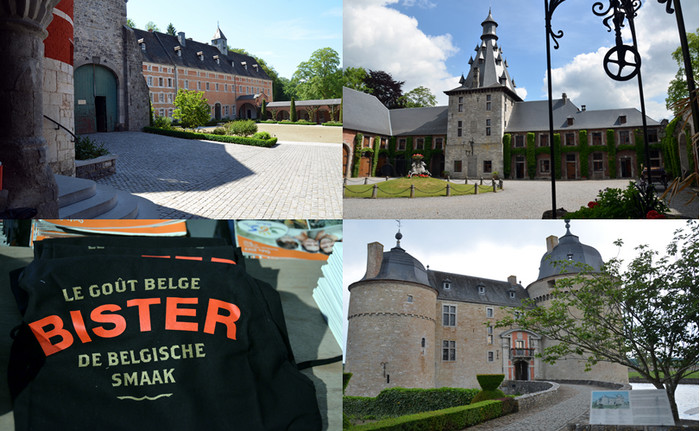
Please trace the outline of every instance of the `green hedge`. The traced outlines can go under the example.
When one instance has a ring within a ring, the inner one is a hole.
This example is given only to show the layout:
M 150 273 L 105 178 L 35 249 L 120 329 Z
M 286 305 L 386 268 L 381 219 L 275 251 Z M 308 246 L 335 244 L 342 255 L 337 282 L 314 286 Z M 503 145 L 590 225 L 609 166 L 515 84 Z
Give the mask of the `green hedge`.
M 368 415 L 380 417 L 397 416 L 440 409 L 469 404 L 479 390 L 475 389 L 449 388 L 429 389 L 390 388 L 383 390 L 376 398 L 364 397 L 344 397 L 343 408 L 346 414 L 353 415 Z
M 343 124 L 342 122 L 330 121 L 328 122 L 322 123 L 322 126 L 342 126 Z
M 479 383 L 482 389 L 486 391 L 496 390 L 503 381 L 504 379 L 504 374 L 477 374 L 476 376 Z
M 510 413 L 507 409 L 513 407 L 513 403 L 507 404 L 500 400 L 491 400 L 467 406 L 461 406 L 387 419 L 372 423 L 358 426 L 350 427 L 349 430 L 358 431 L 424 431 L 437 430 L 448 431 L 459 430 Z
M 257 139 L 238 136 L 224 136 L 213 134 L 191 132 L 175 130 L 168 130 L 151 127 L 143 127 L 144 132 L 186 139 L 208 140 L 221 142 L 264 147 L 273 147 L 277 142 L 277 138 L 265 139 Z

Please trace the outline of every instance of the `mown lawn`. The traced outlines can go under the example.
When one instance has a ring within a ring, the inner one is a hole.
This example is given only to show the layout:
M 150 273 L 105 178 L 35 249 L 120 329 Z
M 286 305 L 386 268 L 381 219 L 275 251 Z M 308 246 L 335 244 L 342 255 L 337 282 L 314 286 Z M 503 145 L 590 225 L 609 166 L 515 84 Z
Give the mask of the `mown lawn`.
M 634 371 L 629 371 L 628 376 L 630 378 L 643 378 L 638 372 Z M 699 378 L 699 373 L 700 372 L 697 371 L 693 372 L 688 375 L 684 376 L 686 378 Z
M 377 198 L 384 198 L 410 197 L 410 191 L 411 185 L 414 185 L 415 191 L 415 197 L 427 197 L 446 196 L 446 181 L 434 178 L 428 178 L 415 177 L 411 178 L 400 178 L 378 183 L 378 187 Z M 372 197 L 373 185 L 369 184 L 367 185 L 350 185 L 345 187 L 344 192 L 344 197 L 353 198 L 367 198 Z M 450 183 L 452 197 L 453 196 L 474 194 L 475 188 L 474 184 L 460 184 Z M 493 187 L 489 185 L 478 186 L 478 193 L 482 193 L 493 192 Z

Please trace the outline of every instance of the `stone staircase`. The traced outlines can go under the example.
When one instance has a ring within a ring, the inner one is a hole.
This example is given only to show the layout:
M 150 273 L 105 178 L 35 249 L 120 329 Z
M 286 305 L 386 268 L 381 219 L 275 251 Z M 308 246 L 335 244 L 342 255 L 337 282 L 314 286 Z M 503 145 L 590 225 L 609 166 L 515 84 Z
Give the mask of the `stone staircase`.
M 132 219 L 136 218 L 143 219 L 160 219 L 155 204 L 144 198 L 106 186 L 96 184 L 95 181 L 78 178 L 56 175 L 56 181 L 58 186 L 59 218 L 64 219 Z

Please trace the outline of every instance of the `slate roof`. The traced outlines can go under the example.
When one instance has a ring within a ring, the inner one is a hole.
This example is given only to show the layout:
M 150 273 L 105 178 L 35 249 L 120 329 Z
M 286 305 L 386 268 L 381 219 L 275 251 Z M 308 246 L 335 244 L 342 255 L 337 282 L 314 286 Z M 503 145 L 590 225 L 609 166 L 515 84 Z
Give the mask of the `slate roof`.
M 578 236 L 571 234 L 568 223 L 566 224 L 566 234 L 560 238 L 557 246 L 550 252 L 545 253 L 542 258 L 540 264 L 538 280 L 555 275 L 562 274 L 569 274 L 581 272 L 582 268 L 576 264 L 583 264 L 592 267 L 594 271 L 600 270 L 603 265 L 603 260 L 600 254 L 595 248 L 581 243 Z M 571 262 L 564 266 L 562 266 L 562 262 Z
M 158 32 L 151 32 L 133 28 L 138 41 L 142 39 L 146 46 L 145 51 L 141 50 L 143 61 L 152 63 L 178 66 L 248 77 L 252 78 L 270 80 L 271 78 L 265 73 L 261 67 L 253 67 L 257 62 L 253 57 L 237 53 L 230 52 L 225 56 L 215 46 L 187 39 L 184 46 L 180 45 L 178 37 Z M 178 56 L 175 47 L 180 47 L 183 56 Z M 203 52 L 203 60 L 199 59 L 198 52 Z M 219 56 L 219 64 L 215 60 L 214 56 Z M 245 61 L 247 68 L 243 65 Z
M 597 129 L 642 127 L 642 116 L 640 111 L 634 108 L 630 108 L 599 110 L 588 110 L 582 111 L 567 98 L 553 99 L 553 116 L 554 130 L 559 131 L 589 129 Z M 542 131 L 549 130 L 548 101 L 519 102 L 515 103 L 513 112 L 506 128 L 506 133 Z M 659 126 L 659 122 L 647 116 L 647 126 Z M 573 125 L 569 126 L 567 120 L 570 116 L 573 120 Z M 626 116 L 626 123 L 621 123 L 621 116 Z
M 445 106 L 433 107 L 411 108 L 389 110 L 390 119 L 393 136 L 412 135 L 445 135 L 447 131 L 448 107 Z
M 422 264 L 415 258 L 406 252 L 398 245 L 389 251 L 383 253 L 382 261 L 380 269 L 377 275 L 372 278 L 363 277 L 361 281 L 370 280 L 388 280 L 413 282 L 427 286 L 431 286 L 428 280 L 426 271 Z
M 376 133 L 381 135 L 392 136 L 392 132 L 389 111 L 375 96 L 359 91 L 344 87 L 343 92 L 344 111 L 343 114 L 343 127 L 346 129 L 356 130 L 364 132 Z
M 459 274 L 428 270 L 428 278 L 432 287 L 438 291 L 438 300 L 489 304 L 503 306 L 522 306 L 521 302 L 529 297 L 527 292 L 521 284 L 513 285 L 506 281 L 501 281 Z M 450 289 L 443 288 L 443 280 L 450 279 Z M 478 287 L 481 284 L 484 288 L 484 293 L 480 295 Z M 511 290 L 515 293 L 515 298 L 510 298 Z
M 339 105 L 342 103 L 342 99 L 330 99 L 308 100 L 295 100 L 295 107 L 306 106 L 334 105 Z M 284 107 L 289 107 L 291 102 L 292 101 L 275 101 L 267 104 L 267 108 Z

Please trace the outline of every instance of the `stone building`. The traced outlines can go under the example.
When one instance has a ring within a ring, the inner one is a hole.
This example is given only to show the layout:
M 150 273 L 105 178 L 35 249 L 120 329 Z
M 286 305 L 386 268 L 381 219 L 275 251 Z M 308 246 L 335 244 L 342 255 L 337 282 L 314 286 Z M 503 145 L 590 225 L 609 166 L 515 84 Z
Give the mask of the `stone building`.
M 435 388 L 444 387 L 477 387 L 476 374 L 503 373 L 508 380 L 585 380 L 627 383 L 627 368 L 619 365 L 600 362 L 586 373 L 582 363 L 575 359 L 561 360 L 550 366 L 534 356 L 552 342 L 531 331 L 516 327 L 506 329 L 494 327 L 497 321 L 509 315 L 526 299 L 534 299 L 538 306 L 547 306 L 553 284 L 558 279 L 579 271 L 578 262 L 599 269 L 604 261 L 594 248 L 581 243 L 570 231 L 567 224 L 566 234 L 560 238 L 553 236 L 547 237 L 547 251 L 542 257 L 538 279 L 525 288 L 512 275 L 503 281 L 427 269 L 400 246 L 401 234 L 397 234 L 395 247 L 385 252 L 379 243 L 368 244 L 367 269 L 363 278 L 349 286 L 350 292 L 345 370 L 354 374 L 346 390 L 346 395 L 376 396 L 382 389 L 393 387 Z M 571 262 L 563 268 L 552 265 L 558 261 Z
M 174 107 L 173 101 L 179 89 L 202 91 L 211 108 L 211 119 L 258 118 L 258 111 L 263 100 L 270 103 L 273 99 L 272 81 L 253 57 L 228 51 L 227 38 L 218 27 L 209 45 L 186 38 L 184 31 L 175 36 L 153 31 L 134 30 L 141 54 L 143 75 L 146 78 L 155 115 L 171 117 Z
M 82 0 L 75 3 L 74 15 L 75 31 L 74 39 L 75 127 L 76 134 L 125 130 L 139 131 L 149 123 L 148 92 L 141 69 L 141 58 L 134 31 L 126 26 L 126 14 L 127 0 Z
M 477 178 L 495 175 L 515 179 L 550 179 L 553 170 L 558 179 L 634 178 L 640 176 L 643 157 L 642 117 L 639 110 L 632 108 L 589 110 L 584 106 L 576 106 L 565 94 L 553 103 L 556 161 L 552 162 L 549 149 L 548 101 L 523 101 L 518 94 L 501 47 L 498 43 L 497 24 L 490 12 L 482 24 L 482 34 L 473 54 L 468 61 L 468 74 L 459 79 L 459 86 L 445 92 L 448 96 L 448 106 L 394 110 L 387 110 L 374 96 L 361 94 L 353 90 L 343 89 L 347 108 L 344 114 L 344 171 L 347 176 L 406 175 L 412 154 L 421 153 L 433 176 L 448 175 L 452 178 Z M 647 117 L 652 167 L 661 167 L 664 163 L 663 149 L 659 139 L 661 123 Z M 410 127 L 395 127 L 397 121 Z

